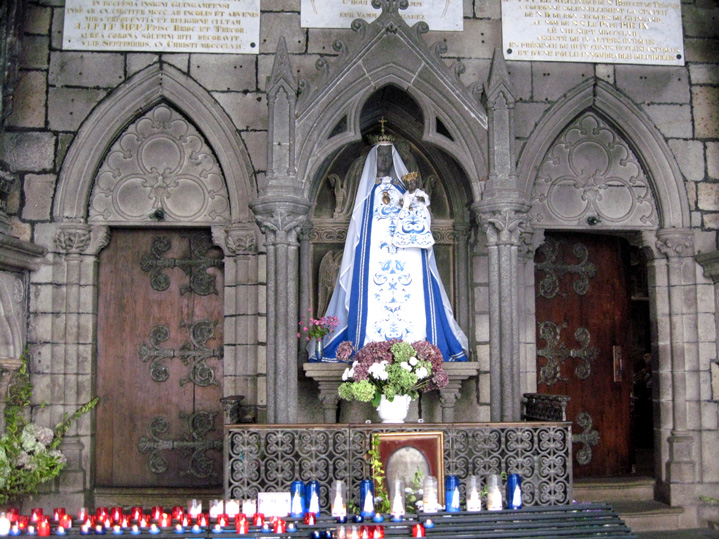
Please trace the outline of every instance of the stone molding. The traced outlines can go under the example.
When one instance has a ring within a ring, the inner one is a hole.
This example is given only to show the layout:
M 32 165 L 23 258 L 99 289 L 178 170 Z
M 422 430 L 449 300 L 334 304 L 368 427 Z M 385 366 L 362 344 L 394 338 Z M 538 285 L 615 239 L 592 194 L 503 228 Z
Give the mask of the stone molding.
M 212 227 L 212 232 L 213 242 L 221 248 L 226 256 L 243 256 L 254 255 L 258 253 L 258 242 L 254 226 L 241 225 L 243 226 L 232 226 L 224 227 L 220 226 Z
M 661 229 L 656 232 L 657 240 L 655 246 L 658 251 L 667 258 L 682 257 L 690 257 L 694 255 L 693 232 L 688 229 Z

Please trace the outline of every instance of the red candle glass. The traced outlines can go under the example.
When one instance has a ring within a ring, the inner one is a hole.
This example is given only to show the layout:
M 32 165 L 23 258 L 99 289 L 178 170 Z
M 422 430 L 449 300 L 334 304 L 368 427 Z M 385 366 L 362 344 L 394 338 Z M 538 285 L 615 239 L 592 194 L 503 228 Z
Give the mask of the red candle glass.
M 161 517 L 163 513 L 163 508 L 158 506 L 153 506 L 155 507 L 152 507 L 150 515 L 152 520 L 159 520 Z
M 65 508 L 55 508 L 53 511 L 53 520 L 58 523 L 61 517 L 61 516 L 66 514 L 66 512 Z
M 49 536 L 50 534 L 50 526 L 49 522 L 45 519 L 43 519 L 39 521 L 38 520 L 37 529 L 38 536 Z
M 140 519 L 139 520 L 139 524 L 140 528 L 147 528 L 149 524 L 149 515 L 141 515 Z
M 69 530 L 72 526 L 72 518 L 67 514 L 62 514 L 59 519 L 59 525 L 63 527 L 65 530 Z
M 204 527 L 208 526 L 209 521 L 209 517 L 207 513 L 201 513 L 197 515 L 197 524 L 200 526 Z
M 425 537 L 425 529 L 423 525 L 421 524 L 414 524 L 412 528 L 412 536 L 415 538 L 420 538 Z
M 227 526 L 229 522 L 229 518 L 227 514 L 219 514 L 218 516 L 217 514 L 216 522 L 222 526 Z
M 385 533 L 384 526 L 379 525 L 375 525 L 377 526 L 374 526 L 373 539 L 384 539 L 385 537 Z
M 254 517 L 253 518 L 253 525 L 256 526 L 262 526 L 264 523 L 264 515 L 261 513 L 255 513 Z
M 239 534 L 247 534 L 249 531 L 249 523 L 247 519 L 246 518 L 244 519 L 240 519 L 235 521 L 236 532 Z
M 110 512 L 110 516 L 113 521 L 119 523 L 123 515 L 123 511 L 121 507 L 112 507 Z
M 131 519 L 138 522 L 143 515 L 143 511 L 142 507 L 138 506 L 133 506 L 131 509 L 130 513 Z
M 186 528 L 190 526 L 190 519 L 188 515 L 187 514 L 183 514 L 183 515 L 181 518 L 181 523 L 184 528 Z
M 170 515 L 166 513 L 162 513 L 159 520 L 160 522 L 160 527 L 170 527 L 171 525 L 171 519 Z
M 316 514 L 314 513 L 306 513 L 304 519 L 304 523 L 308 525 L 315 525 L 316 523 Z
M 172 519 L 175 520 L 182 520 L 183 514 L 184 516 L 184 511 L 183 507 L 179 506 L 174 506 L 172 509 Z
M 107 507 L 98 507 L 96 510 L 96 515 L 100 520 L 104 520 L 105 518 L 109 516 L 109 511 Z
M 286 533 L 286 523 L 287 522 L 282 519 L 277 519 L 274 523 L 273 528 L 273 532 L 276 533 Z
M 30 520 L 33 522 L 38 522 L 42 519 L 43 515 L 43 509 L 41 508 L 33 508 L 31 509 Z
M 77 517 L 78 521 L 82 522 L 86 521 L 89 515 L 89 509 L 86 507 L 82 507 L 78 510 Z
M 27 515 L 18 515 L 17 522 L 18 526 L 20 530 L 26 530 L 30 522 L 30 517 Z

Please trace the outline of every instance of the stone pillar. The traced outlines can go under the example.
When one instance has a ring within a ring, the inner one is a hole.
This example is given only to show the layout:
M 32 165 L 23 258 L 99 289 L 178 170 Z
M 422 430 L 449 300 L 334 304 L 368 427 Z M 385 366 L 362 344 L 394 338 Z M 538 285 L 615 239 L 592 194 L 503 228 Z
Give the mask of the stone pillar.
M 307 220 L 300 229 L 299 237 L 300 245 L 300 270 L 299 279 L 300 283 L 299 290 L 299 313 L 301 319 L 306 320 L 308 316 L 308 310 L 311 306 L 312 275 L 311 274 L 311 236 L 313 225 L 311 221 Z M 303 363 L 309 358 L 306 349 L 303 345 L 299 351 L 299 362 Z M 312 316 L 316 318 L 325 313 L 315 312 Z
M 268 200 L 252 204 L 260 228 L 266 237 L 267 263 L 267 417 L 268 423 L 297 423 L 297 377 L 298 373 L 297 356 L 299 246 L 298 236 L 310 205 L 299 201 L 276 201 Z
M 693 374 L 688 372 L 688 361 L 692 356 L 696 361 L 698 336 L 696 321 L 695 265 L 691 230 L 686 229 L 663 229 L 656 232 L 655 259 L 649 262 L 656 287 L 656 306 L 654 312 L 655 322 L 659 328 L 657 351 L 658 359 L 658 395 L 661 400 L 671 397 L 671 433 L 668 439 L 668 459 L 666 463 L 665 478 L 670 487 L 669 502 L 673 505 L 692 502 L 692 494 L 674 484 L 694 483 L 695 477 L 696 457 L 694 450 L 696 441 L 690 432 L 687 397 L 688 378 Z M 667 427 L 667 418 L 662 416 L 662 427 Z M 664 302 L 667 310 L 661 309 L 660 302 Z M 661 290 L 663 282 L 667 284 L 665 290 Z
M 455 242 L 456 272 L 455 289 L 458 291 L 465 291 L 471 289 L 468 278 L 469 258 L 469 239 L 471 231 L 471 226 L 467 223 L 455 222 L 454 227 L 453 234 Z M 467 300 L 461 299 L 466 295 L 460 292 L 460 294 L 454 294 L 457 298 L 456 304 L 457 308 L 455 313 L 457 321 L 462 328 L 469 328 L 470 305 Z
M 222 227 L 213 227 L 212 232 L 215 243 L 223 249 L 225 282 L 224 299 L 224 373 L 223 388 L 224 396 L 244 395 L 243 406 L 254 409 L 265 405 L 258 389 L 258 364 L 260 328 L 258 322 L 260 318 L 259 295 L 258 252 L 256 227 L 252 222 Z

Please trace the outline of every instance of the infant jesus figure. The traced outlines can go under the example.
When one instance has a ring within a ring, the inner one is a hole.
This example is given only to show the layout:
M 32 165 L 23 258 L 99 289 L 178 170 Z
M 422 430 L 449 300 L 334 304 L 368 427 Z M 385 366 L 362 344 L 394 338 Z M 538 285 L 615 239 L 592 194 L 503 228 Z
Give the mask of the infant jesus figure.
M 431 232 L 431 218 L 428 208 L 430 201 L 426 192 L 418 188 L 418 175 L 415 171 L 401 176 L 407 189 L 403 196 L 398 228 L 394 234 L 393 241 L 394 246 L 400 248 L 411 248 L 430 249 L 435 242 Z

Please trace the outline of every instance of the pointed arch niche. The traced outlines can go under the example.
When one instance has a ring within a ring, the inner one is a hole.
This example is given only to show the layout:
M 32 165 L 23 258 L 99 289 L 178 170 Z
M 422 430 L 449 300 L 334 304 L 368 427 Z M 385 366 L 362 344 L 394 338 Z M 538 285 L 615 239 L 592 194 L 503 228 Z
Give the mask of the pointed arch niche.
M 86 401 L 96 373 L 96 344 L 99 252 L 111 241 L 112 227 L 147 228 L 174 226 L 211 229 L 213 243 L 224 251 L 224 364 L 230 366 L 225 370 L 221 388 L 225 396 L 244 394 L 246 404 L 255 406 L 265 398 L 258 386 L 260 348 L 258 324 L 261 292 L 258 264 L 258 232 L 248 204 L 256 198 L 256 185 L 247 153 L 232 121 L 209 93 L 186 74 L 160 61 L 135 74 L 101 101 L 80 127 L 64 160 L 54 198 L 53 222 L 46 225 L 43 235 L 51 251 L 53 280 L 52 293 L 54 327 L 52 363 L 64 397 L 48 411 L 56 417 Z M 134 200 L 148 196 L 146 185 L 170 184 L 185 204 L 163 207 L 164 219 L 150 218 L 146 199 L 139 213 Z M 88 454 L 72 461 L 93 463 L 94 431 L 88 424 L 77 433 L 79 451 Z M 82 487 L 87 491 L 94 487 L 89 472 Z M 202 204 L 195 203 L 198 197 L 205 199 Z
M 535 248 L 542 243 L 544 230 L 553 229 L 580 231 L 623 236 L 642 249 L 647 259 L 649 309 L 652 314 L 651 342 L 654 371 L 660 386 L 654 409 L 655 476 L 658 484 L 657 496 L 673 505 L 680 504 L 681 486 L 673 493 L 676 484 L 692 482 L 700 449 L 688 421 L 687 388 L 699 383 L 698 358 L 696 271 L 687 192 L 676 161 L 664 138 L 645 113 L 608 83 L 600 80 L 590 80 L 578 86 L 548 112 L 525 145 L 519 159 L 518 174 L 525 199 L 533 204 L 530 212 Z M 524 272 L 527 303 L 519 314 L 527 321 L 520 326 L 527 328 L 526 341 L 531 344 L 523 375 L 527 390 L 535 392 L 536 368 L 534 326 L 534 269 Z M 613 196 L 618 197 L 610 207 L 605 204 Z M 600 204 L 595 203 L 597 194 L 605 198 Z M 534 268 L 530 255 L 526 262 Z

